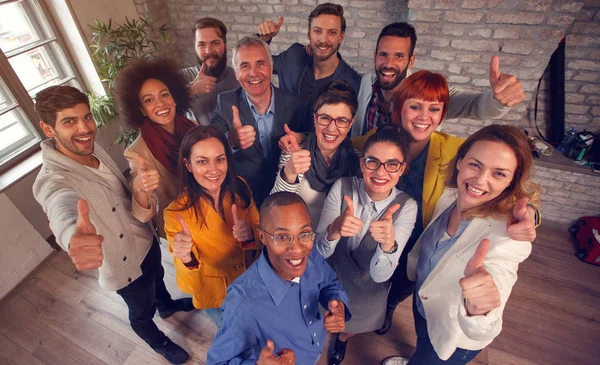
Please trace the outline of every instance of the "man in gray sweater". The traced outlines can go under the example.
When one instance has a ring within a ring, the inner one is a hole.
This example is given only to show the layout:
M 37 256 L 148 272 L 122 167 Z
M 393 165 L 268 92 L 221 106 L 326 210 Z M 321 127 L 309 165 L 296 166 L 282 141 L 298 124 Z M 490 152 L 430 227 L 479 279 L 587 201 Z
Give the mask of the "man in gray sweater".
M 106 290 L 115 290 L 123 298 L 129 309 L 129 318 L 133 330 L 152 348 L 174 364 L 183 364 L 189 357 L 187 352 L 164 335 L 152 320 L 157 309 L 161 318 L 167 318 L 177 311 L 189 311 L 194 309 L 190 297 L 173 301 L 163 282 L 164 273 L 157 234 L 151 222 L 144 223 L 136 218 L 136 210 L 141 209 L 134 192 L 130 191 L 129 185 L 116 165 L 104 150 L 94 143 L 96 132 L 96 124 L 90 111 L 88 97 L 80 91 L 70 86 L 52 86 L 36 94 L 35 108 L 41 119 L 40 126 L 49 139 L 41 142 L 43 164 L 33 187 L 34 196 L 46 213 L 57 242 L 69 255 L 78 270 L 99 269 L 99 285 Z

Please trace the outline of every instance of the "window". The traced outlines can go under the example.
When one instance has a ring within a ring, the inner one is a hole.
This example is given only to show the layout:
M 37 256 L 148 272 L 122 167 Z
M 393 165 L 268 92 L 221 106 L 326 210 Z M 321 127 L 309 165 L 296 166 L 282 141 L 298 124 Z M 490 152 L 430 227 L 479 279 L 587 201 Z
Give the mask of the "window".
M 74 72 L 65 55 L 53 29 L 38 0 L 0 0 L 0 171 L 19 156 L 36 149 L 43 135 L 39 130 L 37 116 L 34 110 L 33 100 L 37 92 L 52 85 L 69 85 L 81 88 Z

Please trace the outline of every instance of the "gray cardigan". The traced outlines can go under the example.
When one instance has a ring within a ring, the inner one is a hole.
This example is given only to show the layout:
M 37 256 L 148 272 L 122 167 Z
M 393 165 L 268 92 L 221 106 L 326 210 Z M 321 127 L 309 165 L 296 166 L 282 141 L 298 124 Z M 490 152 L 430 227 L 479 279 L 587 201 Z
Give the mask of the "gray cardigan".
M 479 120 L 486 119 L 497 119 L 502 117 L 511 109 L 501 104 L 494 98 L 491 89 L 482 93 L 466 92 L 450 86 L 449 91 L 450 97 L 446 119 L 463 118 Z M 372 86 L 376 79 L 376 73 L 372 71 L 363 75 L 358 95 L 358 106 L 351 134 L 352 137 L 360 136 L 364 125 L 366 122 L 366 112 L 373 93 Z M 412 73 L 409 69 L 407 77 Z
M 76 227 L 77 213 L 77 199 L 86 199 L 90 210 L 90 219 L 98 234 L 103 236 L 102 250 L 104 258 L 99 271 L 99 285 L 106 290 L 119 290 L 142 275 L 140 266 L 151 246 L 152 240 L 141 242 L 136 241 L 129 222 L 132 213 L 124 207 L 120 195 L 95 173 L 56 150 L 53 140 L 46 140 L 41 143 L 43 164 L 33 186 L 33 192 L 36 199 L 48 216 L 50 227 L 56 238 L 57 243 L 67 252 L 70 239 Z M 131 197 L 128 183 L 116 165 L 108 155 L 99 145 L 95 144 L 94 155 L 118 177 Z M 151 222 L 146 225 L 151 235 L 157 236 Z

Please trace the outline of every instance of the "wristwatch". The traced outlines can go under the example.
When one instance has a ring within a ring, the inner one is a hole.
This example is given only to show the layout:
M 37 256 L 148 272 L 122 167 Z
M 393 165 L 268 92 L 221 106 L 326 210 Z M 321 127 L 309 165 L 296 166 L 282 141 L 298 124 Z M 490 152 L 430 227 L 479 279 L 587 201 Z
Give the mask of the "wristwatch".
M 390 251 L 386 251 L 382 249 L 383 252 L 387 254 L 392 254 L 396 252 L 398 248 L 397 242 L 395 241 L 394 240 L 394 244 Z

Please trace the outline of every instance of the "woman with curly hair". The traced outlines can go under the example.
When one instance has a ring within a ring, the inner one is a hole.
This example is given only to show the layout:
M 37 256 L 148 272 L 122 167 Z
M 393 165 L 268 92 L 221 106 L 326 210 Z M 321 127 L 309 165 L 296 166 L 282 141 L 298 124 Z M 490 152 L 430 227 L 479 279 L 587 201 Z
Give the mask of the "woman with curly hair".
M 190 105 L 185 79 L 178 73 L 179 67 L 174 61 L 167 59 L 150 60 L 133 60 L 116 76 L 116 93 L 121 114 L 130 128 L 140 131 L 140 135 L 125 151 L 124 155 L 130 164 L 132 178 L 132 189 L 136 195 L 135 204 L 139 205 L 136 216 L 140 221 L 145 222 L 156 216 L 158 230 L 161 237 L 165 237 L 162 209 L 177 197 L 177 163 L 181 142 L 185 134 L 197 124 L 182 116 Z

